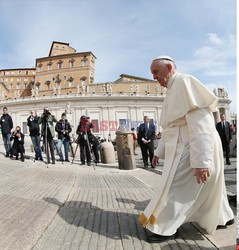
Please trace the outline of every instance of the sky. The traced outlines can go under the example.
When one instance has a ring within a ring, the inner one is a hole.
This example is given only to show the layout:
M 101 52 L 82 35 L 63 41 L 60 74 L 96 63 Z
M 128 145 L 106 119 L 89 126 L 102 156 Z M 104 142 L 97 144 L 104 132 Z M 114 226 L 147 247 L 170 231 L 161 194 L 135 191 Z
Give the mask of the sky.
M 195 76 L 212 90 L 217 87 L 223 87 L 228 93 L 229 97 L 232 101 L 230 110 L 236 112 L 236 0 L 111 0 L 40 0 L 36 1 L 26 0 L 0 0 L 0 9 L 1 13 L 0 30 L 1 37 L 0 44 L 0 69 L 28 67 L 35 67 L 35 58 L 47 57 L 53 40 L 68 43 L 79 52 L 90 51 L 96 56 L 95 83 L 115 81 L 121 73 L 152 79 L 152 76 L 149 69 L 152 59 L 160 55 L 169 55 L 176 61 L 178 71 Z

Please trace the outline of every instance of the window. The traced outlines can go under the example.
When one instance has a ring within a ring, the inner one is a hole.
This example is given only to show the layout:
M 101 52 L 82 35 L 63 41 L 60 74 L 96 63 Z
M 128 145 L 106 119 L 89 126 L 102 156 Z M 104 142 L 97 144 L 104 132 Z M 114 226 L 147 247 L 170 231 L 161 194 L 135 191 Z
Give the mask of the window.
M 38 72 L 41 72 L 42 70 L 41 66 L 38 66 L 37 70 L 38 68 Z
M 81 79 L 81 86 L 85 86 L 85 79 Z
M 86 60 L 82 60 L 81 62 L 81 66 L 84 67 L 86 66 Z
M 26 71 L 26 75 L 28 75 L 28 71 Z
M 48 70 L 52 70 L 52 65 L 50 64 L 48 64 Z
M 72 87 L 74 78 L 71 76 L 68 78 L 68 87 Z
M 24 81 L 28 81 L 28 78 L 24 78 Z
M 62 69 L 63 65 L 63 61 L 61 60 L 59 60 L 58 64 L 57 62 L 58 68 L 58 69 Z
M 19 89 L 20 89 L 20 83 L 17 83 L 16 88 Z
M 92 128 L 92 132 L 95 133 L 99 133 L 99 123 L 98 119 L 92 119 L 91 122 L 93 126 Z
M 22 130 L 23 134 L 27 134 L 28 133 L 27 130 L 27 122 L 22 122 Z
M 21 78 L 17 78 L 17 82 L 21 81 Z
M 24 83 L 24 89 L 27 89 L 27 83 Z
M 19 76 L 21 73 L 22 75 L 22 71 L 18 71 Z
M 40 89 L 40 83 L 39 81 L 36 85 L 37 90 L 39 91 Z
M 125 126 L 127 122 L 127 120 L 125 119 L 119 119 L 119 123 L 121 126 Z
M 12 87 L 12 84 L 9 84 L 9 88 L 11 91 Z
M 70 62 L 70 68 L 73 68 L 74 66 L 74 61 L 72 59 Z

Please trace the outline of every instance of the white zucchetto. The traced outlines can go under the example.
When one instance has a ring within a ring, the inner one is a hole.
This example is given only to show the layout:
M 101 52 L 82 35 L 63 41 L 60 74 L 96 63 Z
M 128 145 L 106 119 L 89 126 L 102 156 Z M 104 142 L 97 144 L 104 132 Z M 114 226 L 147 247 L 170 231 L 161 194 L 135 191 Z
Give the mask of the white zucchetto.
M 154 59 L 153 60 L 153 61 L 158 60 L 167 60 L 171 61 L 175 63 L 175 61 L 170 57 L 165 55 L 161 55 L 159 56 Z

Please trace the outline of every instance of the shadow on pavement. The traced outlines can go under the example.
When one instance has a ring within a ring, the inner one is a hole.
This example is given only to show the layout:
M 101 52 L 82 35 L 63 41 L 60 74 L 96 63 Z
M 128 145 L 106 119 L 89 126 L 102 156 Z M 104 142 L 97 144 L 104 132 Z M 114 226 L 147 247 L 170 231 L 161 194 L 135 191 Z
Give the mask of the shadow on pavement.
M 138 221 L 139 214 L 131 208 L 129 212 L 127 212 L 127 209 L 111 209 L 105 210 L 95 206 L 93 206 L 91 202 L 85 202 L 81 201 L 79 207 L 79 201 L 69 201 L 64 204 L 60 202 L 55 198 L 45 197 L 43 200 L 52 204 L 59 206 L 58 214 L 63 220 L 69 224 L 77 227 L 81 227 L 94 233 L 108 237 L 112 239 L 117 240 L 131 239 L 131 237 L 147 242 L 147 235 L 149 232 L 148 230 L 143 228 Z M 190 223 L 186 223 L 181 227 L 179 229 L 179 237 L 175 240 L 170 240 L 170 247 L 174 244 L 178 246 L 179 243 L 183 250 L 184 248 L 188 248 L 187 240 L 191 240 L 195 241 L 200 240 L 205 240 L 205 238 L 201 235 L 199 231 L 194 228 Z M 118 199 L 118 201 L 124 202 L 131 203 L 135 204 L 135 209 L 142 210 L 150 200 L 146 200 L 142 202 L 135 201 L 130 199 Z M 164 244 L 160 247 L 164 250 Z
M 119 202 L 130 204 L 134 204 L 134 209 L 138 210 L 139 211 L 143 211 L 146 207 L 150 201 L 150 198 L 149 200 L 141 201 L 136 201 L 131 199 L 123 198 L 117 198 L 115 199 Z

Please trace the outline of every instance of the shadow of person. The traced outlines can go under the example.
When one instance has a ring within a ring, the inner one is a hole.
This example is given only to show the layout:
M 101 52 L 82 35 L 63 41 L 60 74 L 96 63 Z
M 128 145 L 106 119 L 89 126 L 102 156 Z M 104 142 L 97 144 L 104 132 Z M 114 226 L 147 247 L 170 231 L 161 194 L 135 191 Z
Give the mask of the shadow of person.
M 68 201 L 64 204 L 58 201 L 56 198 L 47 197 L 42 200 L 60 207 L 59 208 L 58 214 L 63 220 L 69 224 L 77 227 L 81 227 L 94 233 L 116 240 L 128 239 L 132 239 L 131 236 L 143 241 L 146 241 L 146 233 L 139 223 L 138 220 L 139 215 L 136 210 L 130 209 L 130 211 L 127 209 L 111 209 L 105 210 L 91 204 L 91 202 L 77 201 Z
M 147 244 L 147 235 L 152 234 L 147 230 L 142 227 L 138 220 L 140 211 L 135 210 L 137 209 L 141 210 L 145 208 L 149 201 L 150 200 L 146 200 L 141 202 L 132 200 L 131 199 L 117 198 L 119 202 L 127 203 L 131 203 L 135 204 L 135 209 L 130 209 L 121 208 L 115 209 L 109 209 L 105 210 L 91 204 L 91 202 L 77 201 L 68 201 L 64 203 L 64 204 L 55 198 L 46 197 L 42 199 L 47 202 L 55 205 L 59 207 L 58 215 L 66 222 L 71 225 L 73 225 L 78 228 L 81 227 L 93 233 L 104 236 L 111 239 L 116 240 L 123 240 L 125 239 L 131 241 L 139 240 Z M 181 239 L 180 245 L 188 246 L 187 240 L 191 240 L 195 241 L 204 239 L 200 232 L 190 223 L 186 223 L 179 228 L 179 239 Z M 163 244 L 160 248 L 164 249 Z
M 136 201 L 131 199 L 123 198 L 117 198 L 115 199 L 119 202 L 130 204 L 133 204 L 134 205 L 134 209 L 141 211 L 143 211 L 146 207 L 150 201 L 150 199 L 148 200 L 140 201 Z

